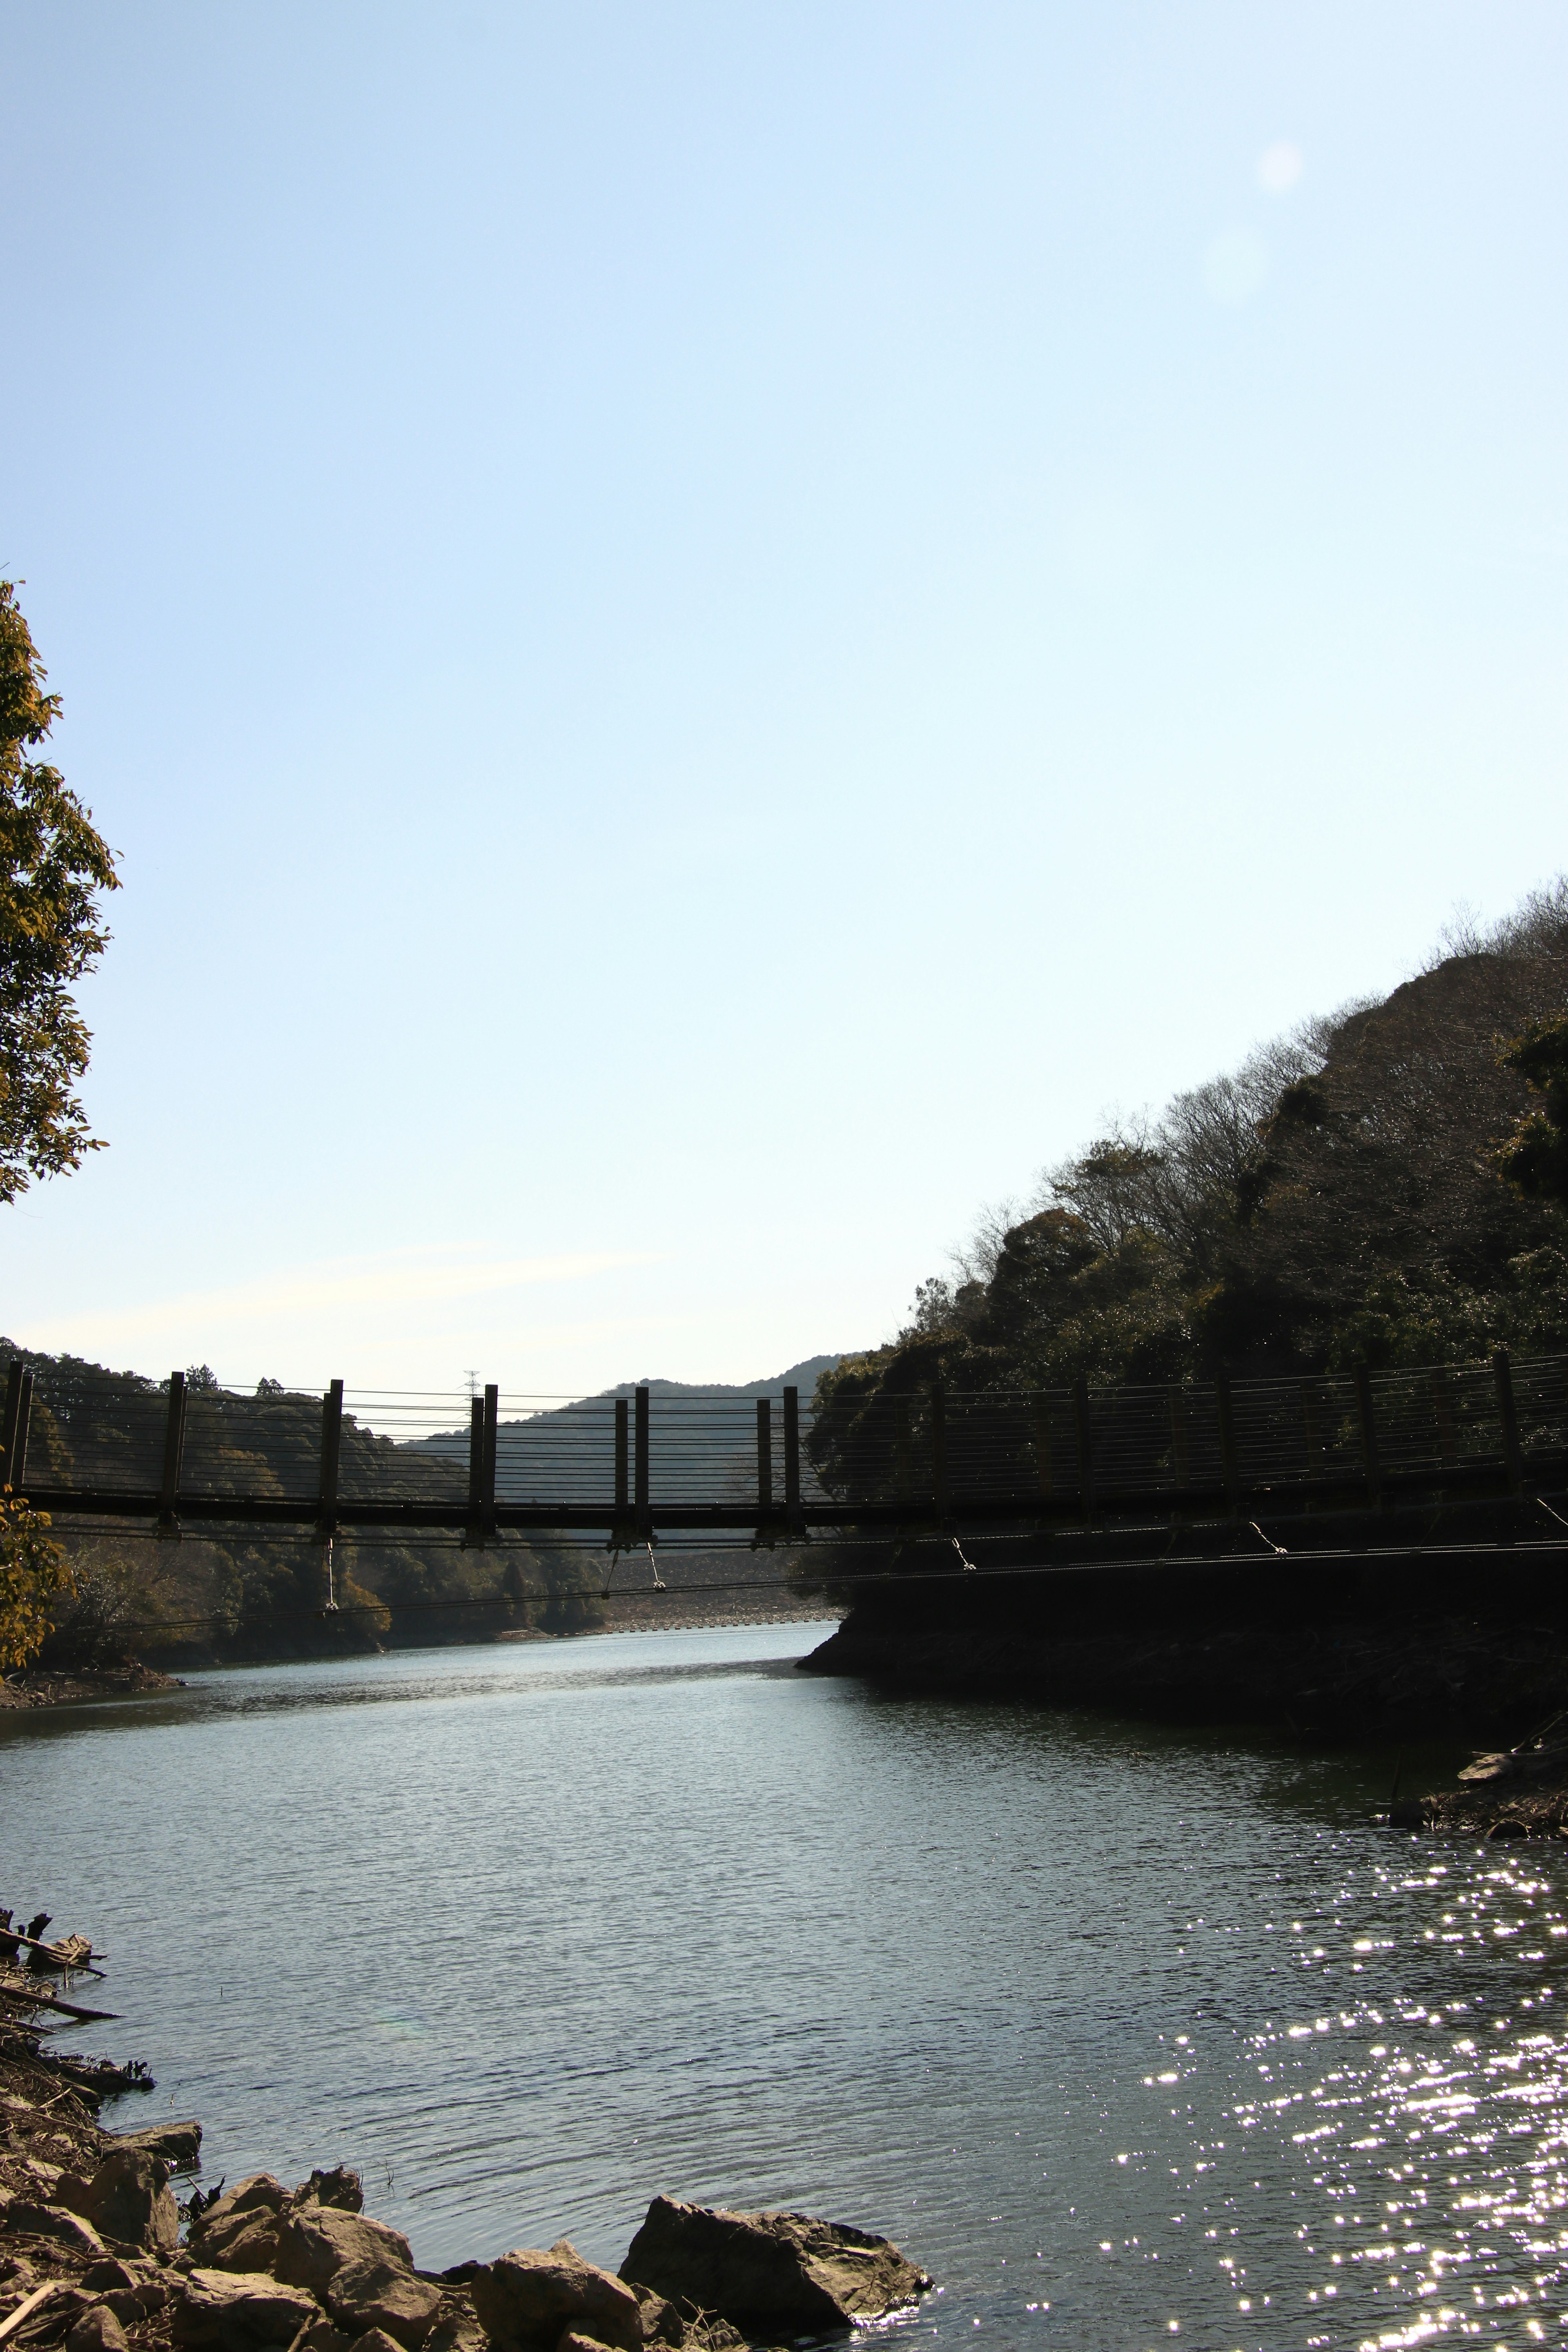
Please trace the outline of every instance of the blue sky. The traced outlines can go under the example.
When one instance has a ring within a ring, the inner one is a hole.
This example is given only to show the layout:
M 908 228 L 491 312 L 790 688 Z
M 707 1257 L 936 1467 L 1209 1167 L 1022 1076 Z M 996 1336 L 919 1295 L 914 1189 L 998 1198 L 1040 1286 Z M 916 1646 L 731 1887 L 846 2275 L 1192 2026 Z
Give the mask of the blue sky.
M 4 1328 L 148 1371 L 206 1359 L 224 1375 L 447 1389 L 471 1366 L 512 1391 L 568 1392 L 640 1374 L 736 1380 L 886 1336 L 984 1200 L 1020 1192 L 1113 1108 L 1156 1105 L 1300 1016 L 1404 978 L 1460 900 L 1492 917 L 1563 866 L 1568 697 L 1568 144 L 1561 136 L 1568 21 L 1558 5 L 0 5 L 7 327 L 0 546 L 66 709 L 56 755 L 123 858 L 113 947 L 86 995 L 97 1042 L 87 1101 L 110 1150 L 6 1213 Z

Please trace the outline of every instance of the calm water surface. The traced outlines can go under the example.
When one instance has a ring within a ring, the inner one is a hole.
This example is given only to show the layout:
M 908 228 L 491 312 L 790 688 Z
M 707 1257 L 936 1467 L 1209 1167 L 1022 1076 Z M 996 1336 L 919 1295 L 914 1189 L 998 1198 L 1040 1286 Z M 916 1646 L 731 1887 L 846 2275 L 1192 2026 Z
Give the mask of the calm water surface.
M 944 2290 L 885 2338 L 1063 2347 L 1407 2346 L 1446 2336 L 1523 2347 L 1568 2336 L 1564 2046 L 1565 1866 L 1555 1851 L 1414 1839 L 1373 1825 L 1392 1759 L 1318 1759 L 1268 1740 L 1172 1733 L 1026 1705 L 902 1698 L 796 1675 L 789 1662 L 829 1630 L 786 1626 L 595 1639 L 210 1675 L 172 1698 L 0 1721 L 5 1902 L 47 1907 L 110 1948 L 112 2024 L 81 2044 L 148 2059 L 159 2090 L 108 2119 L 204 2118 L 207 2178 L 347 2160 L 363 2170 L 370 2210 L 407 2231 L 425 2266 L 568 2235 L 614 2267 L 655 2189 L 729 2204 L 794 2204 L 889 2231 L 935 2273 Z

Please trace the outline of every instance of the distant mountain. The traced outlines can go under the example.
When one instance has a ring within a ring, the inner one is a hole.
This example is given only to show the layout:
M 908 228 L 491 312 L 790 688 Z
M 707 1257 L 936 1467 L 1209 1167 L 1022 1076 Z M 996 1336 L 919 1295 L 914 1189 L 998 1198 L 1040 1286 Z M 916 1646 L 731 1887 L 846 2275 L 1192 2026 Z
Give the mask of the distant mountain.
M 497 1433 L 497 1496 L 501 1500 L 581 1503 L 601 1492 L 610 1503 L 615 1492 L 615 1403 L 642 1386 L 649 1390 L 651 1481 L 654 1499 L 717 1500 L 755 1490 L 757 1451 L 755 1402 L 764 1398 L 779 1403 L 786 1386 L 796 1387 L 807 1410 L 819 1375 L 843 1360 L 836 1353 L 801 1360 L 775 1376 L 743 1384 L 696 1384 L 657 1379 L 630 1382 L 525 1419 L 501 1422 Z M 454 1456 L 467 1451 L 468 1433 L 454 1431 L 415 1440 L 409 1448 Z M 782 1423 L 773 1415 L 774 1488 L 782 1497 Z
M 826 1354 L 796 1363 L 775 1377 L 741 1385 L 680 1383 L 656 1378 L 625 1384 L 602 1393 L 612 1397 L 633 1394 L 637 1386 L 647 1386 L 652 1395 L 722 1399 L 782 1398 L 784 1388 L 794 1385 L 800 1391 L 803 1403 L 808 1405 L 821 1372 L 833 1369 L 844 1359 L 841 1354 Z

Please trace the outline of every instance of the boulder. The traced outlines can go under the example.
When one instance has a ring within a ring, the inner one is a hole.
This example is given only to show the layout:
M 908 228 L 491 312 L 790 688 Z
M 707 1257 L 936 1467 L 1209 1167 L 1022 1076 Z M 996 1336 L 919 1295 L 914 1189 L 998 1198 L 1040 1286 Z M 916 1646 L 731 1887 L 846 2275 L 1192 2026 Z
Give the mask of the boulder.
M 117 2257 L 110 2256 L 92 2262 L 82 2273 L 79 2283 L 84 2289 L 100 2295 L 117 2290 L 133 2289 L 137 2284 L 140 2273 L 126 2262 Z
M 123 2328 L 129 2329 L 136 2326 L 149 2315 L 140 2297 L 132 2288 L 116 2288 L 100 2296 L 99 2306 L 110 2312 Z
M 97 2229 L 89 2220 L 60 2205 L 35 2203 L 23 2198 L 14 2198 L 5 2210 L 5 2221 L 8 2230 L 47 2238 L 76 2253 L 91 2258 L 103 2256 L 108 2251 Z
M 165 2161 L 144 2151 L 121 2146 L 113 2147 L 102 2158 L 89 2180 L 74 2193 L 72 2202 L 105 2238 L 120 2243 L 172 2251 L 178 2242 L 180 2214 L 168 2184 L 169 2172 Z
M 260 2209 L 278 2212 L 289 2200 L 283 2184 L 268 2174 L 261 2173 L 246 2178 L 204 2210 L 193 2223 L 191 2233 L 193 2242 L 216 2227 L 220 2227 L 235 2214 Z
M 274 2273 L 281 2280 L 321 2295 L 339 2272 L 348 2264 L 375 2260 L 411 2274 L 413 2265 L 409 2242 L 402 2234 L 366 2216 L 310 2202 L 289 2212 L 280 2222 Z
M 692 2303 L 748 2334 L 776 2336 L 819 2333 L 882 2315 L 912 2304 L 932 2281 L 886 2239 L 804 2214 L 783 2211 L 746 2212 L 705 2208 L 662 2197 L 655 2198 L 621 2267 L 621 2274 L 673 2301 Z
M 397 2343 L 380 2327 L 373 2327 L 352 2342 L 349 2352 L 400 2352 Z
M 454 2298 L 443 2297 L 443 2307 L 423 2347 L 423 2352 L 487 2352 L 489 2341 L 468 2298 Z
M 190 2242 L 199 2251 L 204 2266 L 238 2273 L 265 2273 L 272 2271 L 279 2249 L 279 2214 L 263 2205 L 233 2213 Z
M 618 2352 L 637 2352 L 643 2341 L 639 2305 L 634 2291 L 609 2273 L 586 2262 L 564 2238 L 548 2251 L 516 2249 L 483 2268 L 470 2282 L 478 2318 L 499 2352 L 552 2352 L 563 2331 L 572 2328 Z
M 198 2163 L 203 2126 L 195 2120 L 154 2126 L 127 2133 L 103 2136 L 110 2146 L 136 2148 L 161 2158 L 174 2170 L 191 2169 Z
M 121 2321 L 106 2304 L 100 2302 L 88 2307 L 74 2321 L 66 2336 L 66 2352 L 128 2352 L 128 2339 Z
M 632 2281 L 633 2291 L 638 2301 L 641 2329 L 644 2343 L 679 2348 L 685 2340 L 686 2322 L 675 2305 L 650 2289 Z
M 211 2348 L 211 2352 L 264 2352 L 264 2347 L 290 2346 L 302 2329 L 321 2315 L 312 2297 L 300 2289 L 266 2277 L 198 2267 L 184 2276 L 172 2306 L 172 2341 L 177 2346 Z
M 353 2337 L 370 2330 L 379 2330 L 395 2338 L 405 2352 L 416 2352 L 430 2332 L 441 2306 L 438 2289 L 416 2278 L 405 2265 L 377 2255 L 343 2264 L 331 2279 L 325 2294 L 332 2319 Z

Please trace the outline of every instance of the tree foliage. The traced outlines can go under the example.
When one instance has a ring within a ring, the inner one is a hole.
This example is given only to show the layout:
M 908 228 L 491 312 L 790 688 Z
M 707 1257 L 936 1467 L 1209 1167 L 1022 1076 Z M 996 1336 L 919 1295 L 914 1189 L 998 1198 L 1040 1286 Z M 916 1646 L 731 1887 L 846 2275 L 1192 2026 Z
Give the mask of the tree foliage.
M 921 1284 L 910 1322 L 895 1340 L 823 1376 L 811 1446 L 825 1475 L 874 1396 L 912 1395 L 937 1380 L 970 1391 L 1174 1381 L 1226 1369 L 1241 1375 L 1474 1360 L 1501 1343 L 1527 1353 L 1568 1350 L 1568 886 L 1558 883 L 1483 937 L 1471 932 L 1383 1002 L 1356 1003 L 1258 1050 L 1237 1070 L 1176 1097 L 1157 1118 L 1121 1124 L 1046 1173 L 1030 1210 L 988 1211 L 953 1272 Z
M 1568 1013 L 1531 1024 L 1500 1056 L 1502 1066 L 1521 1076 L 1542 1106 L 1524 1114 L 1496 1157 L 1500 1173 L 1525 1195 L 1568 1207 Z
M 49 1609 L 57 1596 L 70 1596 L 74 1580 L 64 1553 L 48 1534 L 49 1515 L 35 1512 L 7 1486 L 0 1494 L 0 1668 L 23 1666 L 36 1654 L 53 1627 Z
M 73 1171 L 99 1143 L 90 1135 L 74 1087 L 88 1066 L 90 1038 L 70 991 L 95 964 L 109 939 L 100 917 L 100 894 L 119 887 L 112 854 L 56 768 L 28 756 L 47 736 L 60 708 L 58 697 L 44 692 L 46 675 L 10 582 L 0 580 L 0 1202 L 14 1200 L 38 1178 Z

